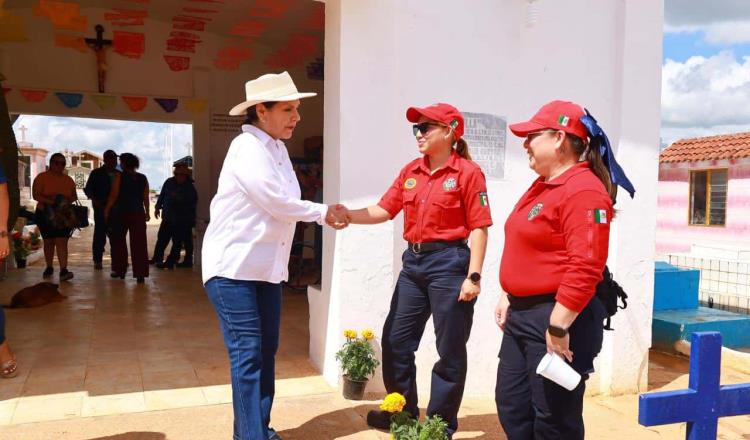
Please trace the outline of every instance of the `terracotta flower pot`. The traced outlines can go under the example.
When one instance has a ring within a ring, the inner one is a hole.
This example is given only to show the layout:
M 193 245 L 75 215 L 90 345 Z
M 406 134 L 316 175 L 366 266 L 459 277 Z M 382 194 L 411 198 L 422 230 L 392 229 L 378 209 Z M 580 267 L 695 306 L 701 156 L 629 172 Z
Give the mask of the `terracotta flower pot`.
M 343 395 L 346 399 L 353 400 L 362 400 L 367 382 L 367 380 L 357 381 L 358 380 L 353 380 L 346 376 L 343 376 Z

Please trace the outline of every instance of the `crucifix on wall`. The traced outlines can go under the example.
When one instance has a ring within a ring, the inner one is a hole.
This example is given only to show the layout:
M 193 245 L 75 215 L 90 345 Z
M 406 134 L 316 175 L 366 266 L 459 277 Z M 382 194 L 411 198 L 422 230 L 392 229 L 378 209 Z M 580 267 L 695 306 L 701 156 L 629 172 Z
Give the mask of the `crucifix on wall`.
M 97 34 L 96 38 L 86 38 L 85 41 L 88 46 L 95 52 L 97 64 L 98 84 L 98 90 L 101 94 L 105 92 L 105 84 L 107 67 L 106 56 L 106 49 L 112 45 L 112 40 L 107 40 L 103 38 L 104 27 L 101 24 L 95 26 L 96 34 Z

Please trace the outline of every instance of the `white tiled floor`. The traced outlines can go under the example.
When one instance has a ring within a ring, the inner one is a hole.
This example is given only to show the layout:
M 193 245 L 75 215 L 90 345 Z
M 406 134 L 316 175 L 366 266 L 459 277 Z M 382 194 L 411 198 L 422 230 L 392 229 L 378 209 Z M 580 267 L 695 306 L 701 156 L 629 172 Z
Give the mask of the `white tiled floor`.
M 18 378 L 0 381 L 0 425 L 189 407 L 231 402 L 231 392 L 228 360 L 214 312 L 203 290 L 198 269 L 153 270 L 145 285 L 137 285 L 134 279 L 110 279 L 106 259 L 104 271 L 94 271 L 90 265 L 90 228 L 79 238 L 71 240 L 71 270 L 76 274 L 74 279 L 61 285 L 60 291 L 68 297 L 65 301 L 31 309 L 6 310 L 8 339 L 18 358 L 20 373 Z M 307 303 L 304 295 L 290 294 L 285 297 L 284 313 L 300 315 L 283 321 L 282 337 L 284 352 L 277 368 L 280 379 L 316 375 L 307 358 Z M 22 270 L 12 270 L 0 285 L 0 303 L 6 303 L 17 290 L 41 281 L 42 262 Z M 321 380 L 317 385 L 331 391 Z M 283 379 L 279 386 L 282 393 L 285 388 Z M 156 231 L 150 226 L 151 237 Z

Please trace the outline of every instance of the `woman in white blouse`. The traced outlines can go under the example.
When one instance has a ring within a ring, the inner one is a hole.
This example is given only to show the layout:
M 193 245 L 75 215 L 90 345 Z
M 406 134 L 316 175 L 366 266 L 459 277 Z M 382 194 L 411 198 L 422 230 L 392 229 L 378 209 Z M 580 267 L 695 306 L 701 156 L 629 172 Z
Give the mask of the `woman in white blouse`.
M 313 93 L 299 93 L 288 72 L 278 74 L 267 74 L 246 83 L 246 101 L 230 110 L 230 115 L 248 115 L 241 132 L 231 143 L 220 174 L 217 193 L 210 204 L 210 222 L 203 241 L 202 256 L 202 274 L 204 285 L 218 315 L 230 359 L 233 396 L 235 440 L 276 440 L 281 437 L 269 426 L 274 393 L 274 362 L 278 345 L 281 307 L 281 282 L 288 279 L 288 263 L 296 221 L 326 223 L 336 228 L 346 227 L 348 221 L 334 208 L 300 199 L 300 187 L 293 170 L 287 149 L 281 139 L 289 139 L 301 118 L 298 110 L 300 99 L 317 95 Z

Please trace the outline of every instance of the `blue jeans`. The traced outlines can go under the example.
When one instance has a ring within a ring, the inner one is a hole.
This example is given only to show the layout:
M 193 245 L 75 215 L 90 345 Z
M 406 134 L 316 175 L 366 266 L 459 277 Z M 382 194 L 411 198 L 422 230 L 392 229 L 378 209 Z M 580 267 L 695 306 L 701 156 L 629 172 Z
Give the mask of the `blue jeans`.
M 234 440 L 266 440 L 276 433 L 269 426 L 274 395 L 275 359 L 279 341 L 281 302 L 281 285 L 263 282 L 236 280 L 219 277 L 214 277 L 205 284 L 205 288 L 220 320 L 220 324 L 230 361 L 233 398 L 234 422 Z

